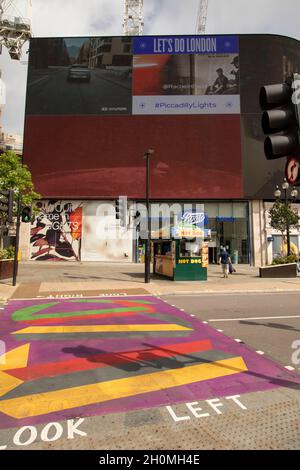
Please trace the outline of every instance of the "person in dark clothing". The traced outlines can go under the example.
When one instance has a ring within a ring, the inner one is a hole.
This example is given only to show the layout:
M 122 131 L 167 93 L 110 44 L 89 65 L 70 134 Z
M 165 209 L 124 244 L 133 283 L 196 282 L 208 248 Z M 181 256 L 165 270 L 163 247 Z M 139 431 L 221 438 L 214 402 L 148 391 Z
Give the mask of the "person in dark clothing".
M 205 94 L 207 95 L 222 94 L 227 90 L 229 82 L 228 78 L 223 74 L 223 69 L 219 67 L 216 71 L 218 75 L 218 76 L 213 84 L 213 85 L 208 86 Z
M 236 56 L 231 63 L 231 65 L 234 65 L 235 69 L 234 69 L 229 73 L 235 77 L 233 84 L 237 86 L 239 86 L 239 58 L 240 57 Z
M 231 259 L 229 255 L 225 249 L 222 249 L 220 253 L 219 260 L 220 265 L 221 263 L 223 276 L 225 278 L 228 278 L 229 264 L 231 263 Z
M 223 74 L 223 70 L 222 68 L 218 68 L 216 71 L 218 75 L 213 85 L 213 93 L 216 94 L 221 94 L 227 89 L 228 83 L 228 78 Z

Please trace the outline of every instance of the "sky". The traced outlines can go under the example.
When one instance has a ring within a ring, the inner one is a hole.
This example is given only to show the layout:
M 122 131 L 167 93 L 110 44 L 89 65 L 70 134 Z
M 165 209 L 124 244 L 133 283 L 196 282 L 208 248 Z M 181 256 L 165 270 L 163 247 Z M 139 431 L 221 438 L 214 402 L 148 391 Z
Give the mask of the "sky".
M 122 35 L 122 25 L 124 5 L 124 0 L 32 0 L 32 28 L 34 37 L 75 36 L 101 36 Z M 300 40 L 299 20 L 300 16 L 300 0 L 209 0 L 206 34 L 272 33 L 289 36 Z M 149 35 L 178 34 L 194 34 L 196 29 L 196 22 L 198 10 L 199 0 L 144 0 L 144 34 Z M 4 132 L 23 134 L 27 72 L 27 56 L 28 44 L 24 44 L 22 61 L 11 60 L 5 47 L 0 56 L 0 68 L 6 88 L 6 101 L 0 121 Z M 21 13 L 26 17 L 25 0 L 14 0 Z

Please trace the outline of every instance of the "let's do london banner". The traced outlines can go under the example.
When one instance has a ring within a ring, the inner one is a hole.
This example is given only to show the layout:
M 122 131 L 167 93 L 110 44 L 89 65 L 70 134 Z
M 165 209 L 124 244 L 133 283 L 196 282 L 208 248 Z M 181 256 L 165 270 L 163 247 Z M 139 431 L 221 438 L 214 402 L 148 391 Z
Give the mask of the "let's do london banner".
M 133 42 L 133 75 L 132 92 L 133 96 L 132 109 L 132 114 L 240 114 L 240 108 L 239 36 L 149 36 L 147 37 L 134 37 Z

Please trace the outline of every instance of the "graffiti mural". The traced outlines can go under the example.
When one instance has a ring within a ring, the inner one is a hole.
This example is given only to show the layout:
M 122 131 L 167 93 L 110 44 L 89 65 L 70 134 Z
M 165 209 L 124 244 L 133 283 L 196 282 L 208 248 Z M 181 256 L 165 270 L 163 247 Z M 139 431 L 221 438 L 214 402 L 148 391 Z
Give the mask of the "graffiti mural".
M 297 387 L 300 383 L 300 377 L 255 352 L 178 309 L 152 296 L 126 296 L 117 298 L 99 297 L 95 298 L 20 300 L 10 301 L 0 318 L 1 339 L 6 344 L 6 352 L 0 356 L 0 429 L 60 420 L 68 418 L 123 412 L 172 404 L 273 389 L 281 386 Z
M 31 251 L 31 259 L 45 261 L 51 261 L 70 260 L 79 261 L 80 257 L 82 230 L 82 202 L 53 200 L 47 201 L 38 201 L 37 206 L 39 211 L 31 227 L 30 245 Z

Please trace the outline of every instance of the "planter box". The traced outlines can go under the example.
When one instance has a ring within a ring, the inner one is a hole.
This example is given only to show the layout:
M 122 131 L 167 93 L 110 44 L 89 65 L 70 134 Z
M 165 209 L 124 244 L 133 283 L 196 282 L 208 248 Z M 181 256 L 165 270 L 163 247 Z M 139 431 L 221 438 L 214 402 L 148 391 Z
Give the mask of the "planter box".
M 270 265 L 272 266 L 260 267 L 259 270 L 259 274 L 261 278 L 286 278 L 297 277 L 297 263 L 287 263 L 289 264 Z
M 0 260 L 0 277 L 1 281 L 3 279 L 12 278 L 13 276 L 13 270 L 14 260 L 12 259 L 9 259 L 5 260 Z

